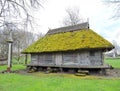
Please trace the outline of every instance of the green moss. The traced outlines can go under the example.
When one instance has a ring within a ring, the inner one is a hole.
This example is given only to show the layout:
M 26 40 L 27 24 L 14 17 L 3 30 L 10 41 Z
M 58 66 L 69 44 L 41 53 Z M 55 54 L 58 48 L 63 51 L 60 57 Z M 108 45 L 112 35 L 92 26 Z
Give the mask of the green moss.
M 102 37 L 93 31 L 89 29 L 90 30 L 83 30 L 71 32 L 61 33 L 51 35 L 47 35 L 37 41 L 24 50 L 23 49 L 23 53 L 29 53 L 44 52 L 59 51 L 75 50 L 79 49 L 94 48 L 113 48 L 113 45 Z

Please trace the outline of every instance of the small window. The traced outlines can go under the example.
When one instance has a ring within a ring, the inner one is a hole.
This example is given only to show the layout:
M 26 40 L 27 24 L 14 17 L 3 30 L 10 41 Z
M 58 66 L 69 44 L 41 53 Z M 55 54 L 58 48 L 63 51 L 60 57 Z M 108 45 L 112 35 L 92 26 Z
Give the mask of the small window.
M 94 51 L 90 51 L 90 56 L 95 56 L 95 52 Z

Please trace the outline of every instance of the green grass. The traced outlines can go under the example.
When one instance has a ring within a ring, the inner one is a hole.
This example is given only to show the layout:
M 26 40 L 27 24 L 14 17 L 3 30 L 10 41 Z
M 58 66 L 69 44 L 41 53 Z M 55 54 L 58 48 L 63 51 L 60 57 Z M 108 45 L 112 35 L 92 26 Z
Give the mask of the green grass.
M 35 75 L 30 76 L 26 75 L 14 74 L 0 74 L 0 83 L 3 83 L 1 84 L 0 85 L 0 91 L 120 91 L 120 80 L 118 79 L 98 79 L 94 78 L 96 79 L 90 78 L 92 79 L 85 78 L 81 78 L 67 77 L 56 75 L 58 76 L 46 74 L 44 75 L 35 76 Z
M 20 61 L 18 62 L 17 58 L 13 57 L 12 60 L 12 64 L 13 64 L 11 69 L 14 70 L 18 70 L 25 69 L 26 68 L 25 63 L 25 59 L 23 55 L 21 58 L 20 56 Z M 0 65 L 0 71 L 6 70 L 7 69 L 7 65 Z M 28 63 L 27 61 L 28 65 L 30 61 L 30 55 L 28 55 Z
M 112 65 L 114 68 L 120 68 L 120 58 L 106 58 L 105 61 L 105 63 Z
M 120 91 L 120 78 L 108 78 L 92 76 L 80 77 L 69 74 L 46 74 L 38 72 L 39 73 L 35 73 L 23 74 L 25 75 L 21 74 L 10 73 L 1 74 L 0 72 L 0 91 Z M 120 68 L 120 60 L 118 59 L 105 59 L 105 63 L 108 63 L 112 65 L 113 67 Z M 24 65 L 13 65 L 12 70 L 26 69 Z M 6 65 L 4 66 L 0 66 L 0 71 L 3 70 L 4 70 L 8 67 Z
M 18 62 L 18 58 L 17 57 L 13 57 L 12 59 L 12 63 L 15 64 L 25 64 L 25 57 L 23 56 L 21 56 Z M 27 58 L 27 63 L 31 62 L 30 61 L 30 55 L 28 55 Z
M 19 64 L 21 65 L 16 64 L 18 65 L 12 65 L 11 71 L 12 70 L 18 70 L 25 69 L 27 67 L 24 65 Z M 7 65 L 4 65 L 0 66 L 0 71 L 2 71 L 7 69 Z

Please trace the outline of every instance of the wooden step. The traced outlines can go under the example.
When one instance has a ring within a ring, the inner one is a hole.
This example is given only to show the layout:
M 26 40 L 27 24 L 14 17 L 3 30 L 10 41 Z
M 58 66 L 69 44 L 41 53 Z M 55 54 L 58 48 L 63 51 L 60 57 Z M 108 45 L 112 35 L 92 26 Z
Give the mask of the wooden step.
M 89 71 L 87 70 L 79 70 L 76 72 L 83 74 L 89 74 Z
M 75 73 L 76 76 L 86 76 L 86 74 L 79 73 Z

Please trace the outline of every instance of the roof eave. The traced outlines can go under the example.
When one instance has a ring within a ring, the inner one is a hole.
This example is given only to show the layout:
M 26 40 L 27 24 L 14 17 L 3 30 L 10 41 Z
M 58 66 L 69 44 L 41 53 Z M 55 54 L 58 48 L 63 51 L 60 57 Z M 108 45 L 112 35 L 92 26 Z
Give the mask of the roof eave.
M 73 51 L 83 51 L 88 50 L 88 51 L 92 50 L 96 50 L 109 51 L 113 49 L 114 47 L 113 45 L 112 47 L 108 47 L 96 48 L 83 48 L 77 49 L 71 50 L 73 49 L 69 50 L 61 50 L 49 51 L 37 52 L 20 52 L 23 54 L 30 54 L 43 53 L 49 53 L 56 52 L 60 52 Z

